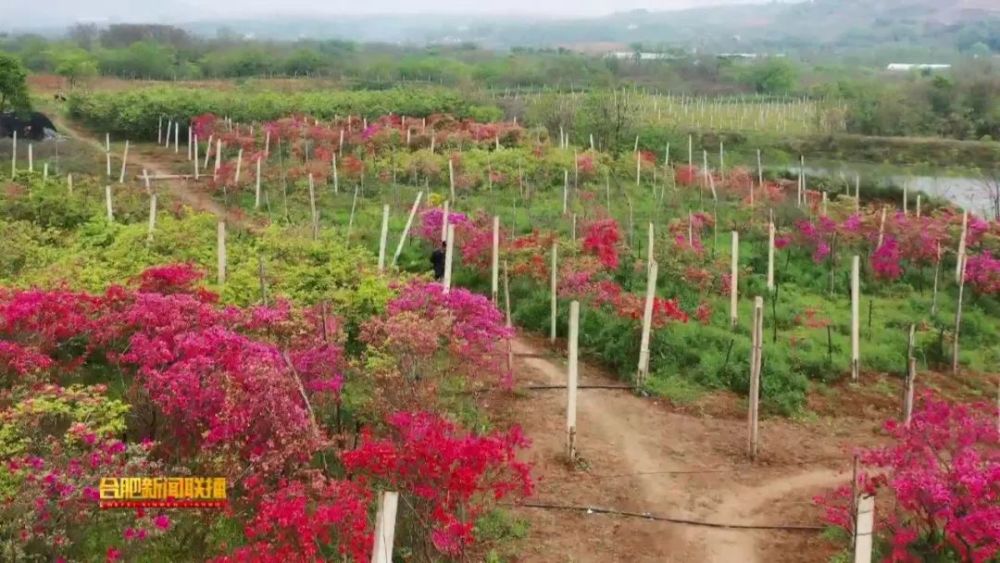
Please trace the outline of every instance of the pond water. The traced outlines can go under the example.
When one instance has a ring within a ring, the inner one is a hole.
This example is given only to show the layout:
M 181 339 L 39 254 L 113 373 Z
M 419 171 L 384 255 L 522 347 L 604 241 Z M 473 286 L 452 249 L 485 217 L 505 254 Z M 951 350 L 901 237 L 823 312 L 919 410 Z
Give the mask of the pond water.
M 849 186 L 853 193 L 854 179 L 859 174 L 868 185 L 874 180 L 879 186 L 902 188 L 907 187 L 912 202 L 918 192 L 936 198 L 945 199 L 975 215 L 994 220 L 998 219 L 996 201 L 1000 187 L 1000 176 L 990 181 L 980 177 L 964 176 L 934 175 L 925 170 L 914 170 L 896 167 L 882 167 L 859 165 L 853 165 L 846 163 L 824 163 L 823 165 L 805 168 L 806 174 L 811 177 L 825 177 L 834 183 Z M 799 166 L 787 168 L 787 172 L 796 175 L 799 171 Z

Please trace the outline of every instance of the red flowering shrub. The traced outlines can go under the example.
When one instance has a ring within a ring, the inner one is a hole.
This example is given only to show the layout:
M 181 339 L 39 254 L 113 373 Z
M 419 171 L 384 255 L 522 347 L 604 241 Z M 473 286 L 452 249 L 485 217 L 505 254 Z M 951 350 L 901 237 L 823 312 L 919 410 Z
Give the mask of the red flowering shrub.
M 424 412 L 402 412 L 389 417 L 388 423 L 392 431 L 389 437 L 380 440 L 366 433 L 360 447 L 341 456 L 348 471 L 356 472 L 361 482 L 375 484 L 380 488 L 398 491 L 413 498 L 419 521 L 427 522 L 432 546 L 443 554 L 458 558 L 474 541 L 475 520 L 497 501 L 513 496 L 530 495 L 533 489 L 529 466 L 517 459 L 517 451 L 528 446 L 528 442 L 517 426 L 507 432 L 496 432 L 481 436 L 469 434 L 436 414 Z
M 887 553 L 886 559 L 895 562 L 927 561 L 929 557 L 976 562 L 992 561 L 1000 554 L 1000 443 L 996 426 L 995 406 L 987 404 L 957 404 L 935 399 L 929 394 L 920 398 L 909 427 L 894 421 L 886 422 L 885 429 L 894 440 L 890 445 L 861 451 L 860 461 L 867 467 L 859 476 L 861 490 L 871 494 L 877 494 L 884 509 L 875 511 L 881 517 L 874 530 Z M 844 486 L 828 496 L 817 497 L 816 501 L 825 508 L 827 521 L 832 525 L 850 531 L 853 525 L 850 510 L 850 486 Z
M 603 266 L 609 270 L 618 270 L 619 260 L 617 246 L 621 239 L 618 224 L 614 219 L 604 219 L 592 223 L 586 227 L 583 242 L 583 250 L 597 256 Z

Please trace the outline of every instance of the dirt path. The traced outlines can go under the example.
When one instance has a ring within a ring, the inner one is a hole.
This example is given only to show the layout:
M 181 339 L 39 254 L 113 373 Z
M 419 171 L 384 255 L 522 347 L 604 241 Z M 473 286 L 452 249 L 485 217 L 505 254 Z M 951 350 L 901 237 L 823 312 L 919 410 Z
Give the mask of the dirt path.
M 241 214 L 234 212 L 215 201 L 211 196 L 198 190 L 192 180 L 171 179 L 154 181 L 154 189 L 166 189 L 172 196 L 193 209 L 210 212 L 224 219 L 227 224 L 249 228 L 249 224 Z M 150 175 L 170 175 L 180 173 L 175 152 L 155 145 L 139 144 L 130 146 L 127 165 L 127 174 L 126 181 L 135 182 L 138 175 L 145 169 Z M 103 155 L 106 147 L 103 139 L 98 139 L 88 132 L 70 122 L 57 112 L 53 111 L 48 114 L 61 133 L 84 143 Z M 112 170 L 116 179 L 121 165 L 121 154 L 112 153 Z M 186 153 L 179 156 L 187 164 Z
M 534 501 L 550 504 L 593 506 L 711 522 L 765 525 L 820 523 L 809 501 L 813 494 L 843 482 L 844 477 L 835 469 L 795 465 L 750 465 L 743 460 L 744 422 L 673 413 L 655 399 L 644 399 L 624 390 L 580 390 L 578 397 L 578 443 L 582 461 L 571 468 L 565 456 L 565 390 L 532 391 L 514 407 L 517 418 L 533 441 L 528 457 L 535 465 L 538 484 Z M 629 561 L 741 563 L 770 562 L 777 558 L 767 548 L 770 531 L 732 530 L 686 526 L 640 519 L 597 514 L 522 508 L 518 513 L 531 522 L 531 534 L 521 558 L 525 561 Z M 565 360 L 545 354 L 545 344 L 521 337 L 515 344 L 519 382 L 526 384 L 566 384 Z M 817 553 L 796 553 L 786 544 L 807 541 L 816 532 L 793 532 L 778 546 L 782 561 L 815 561 L 823 558 Z M 581 384 L 615 382 L 592 366 L 580 365 Z M 770 503 L 782 499 L 804 508 L 794 517 Z M 774 432 L 787 432 L 782 424 Z

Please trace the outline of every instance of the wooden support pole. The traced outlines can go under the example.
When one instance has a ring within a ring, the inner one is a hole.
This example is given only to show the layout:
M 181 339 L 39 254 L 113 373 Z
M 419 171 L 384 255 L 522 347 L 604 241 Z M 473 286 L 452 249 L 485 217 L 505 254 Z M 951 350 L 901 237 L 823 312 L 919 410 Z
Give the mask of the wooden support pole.
M 259 210 L 261 202 L 261 172 L 262 160 L 260 156 L 258 156 L 256 163 L 255 192 L 254 209 Z M 195 167 L 197 171 L 197 159 L 195 159 Z
M 952 370 L 953 374 L 958 375 L 960 366 L 959 357 L 960 343 L 960 331 L 965 281 L 965 272 L 967 260 L 963 252 L 959 257 L 959 290 L 956 308 L 955 323 L 952 358 Z
M 308 178 L 309 198 L 311 218 L 312 232 L 313 239 L 316 240 L 319 234 L 319 218 L 316 203 L 314 178 L 312 173 L 308 173 Z M 352 209 L 352 216 L 353 214 L 353 207 Z
M 851 310 L 852 314 L 851 341 L 851 364 L 852 380 L 859 381 L 860 363 L 860 257 L 855 255 L 852 259 L 851 286 Z
M 237 163 L 234 178 L 234 186 L 238 188 L 241 175 L 242 165 L 243 150 L 241 147 L 238 151 L 237 159 Z
M 357 204 L 359 189 L 357 185 L 354 190 L 354 194 L 352 202 L 351 212 L 349 218 L 349 222 L 346 237 L 348 239 L 350 239 L 353 227 L 353 223 Z
M 270 130 L 265 131 L 265 141 L 264 156 L 265 158 L 269 157 L 271 134 Z
M 157 145 L 162 144 L 163 140 L 162 141 L 163 131 L 163 119 L 162 114 L 159 118 L 158 123 L 158 138 L 157 143 L 159 144 Z
M 210 157 L 213 147 L 214 135 L 210 135 L 206 143 L 206 149 L 204 161 L 202 168 L 206 170 L 208 169 L 210 161 Z
M 172 121 L 168 119 L 165 137 L 165 142 L 164 140 L 163 145 L 165 148 L 169 147 L 170 135 L 171 131 Z M 108 150 L 110 150 L 109 148 L 108 146 Z
M 217 225 L 217 282 L 219 286 L 223 286 L 226 280 L 227 268 L 226 235 L 226 226 L 224 221 L 219 221 Z
M 773 220 L 768 223 L 768 254 L 767 277 L 767 289 L 769 294 L 773 294 L 775 288 L 774 279 L 775 255 L 775 226 Z
M 956 278 L 956 283 L 960 283 L 961 271 L 963 267 L 963 263 L 966 252 L 966 245 L 969 211 L 964 211 L 961 231 L 960 235 L 959 244 L 956 254 L 957 254 L 955 278 Z
M 378 269 L 379 273 L 383 273 L 385 269 L 385 265 L 387 248 L 388 229 L 389 225 L 390 206 L 386 203 L 383 207 L 383 215 L 380 236 L 380 240 L 378 264 Z
M 860 211 L 860 176 L 856 174 L 855 181 L 855 211 L 858 212 Z
M 30 174 L 34 172 L 33 144 L 29 142 L 28 149 L 28 168 Z M 108 176 L 110 179 L 110 153 L 107 153 L 108 171 Z
M 189 161 L 192 160 L 193 146 L 193 131 L 190 124 L 187 129 L 187 158 Z
M 442 221 L 441 226 L 441 238 L 440 236 L 442 242 L 446 241 L 447 237 L 447 231 L 449 224 L 450 213 L 449 212 L 449 206 L 450 202 L 446 200 L 443 205 Z
M 175 123 L 174 132 L 174 148 L 175 154 L 179 154 L 179 123 Z
M 453 160 L 449 157 L 448 164 L 449 178 L 449 182 L 450 196 L 452 200 L 456 200 L 455 188 L 454 167 Z
M 880 248 L 883 244 L 884 240 L 884 236 L 885 226 L 887 214 L 887 209 L 884 205 L 881 210 L 881 215 L 879 231 L 877 243 L 876 250 Z
M 557 332 L 557 312 L 558 306 L 557 301 L 558 279 L 558 242 L 553 240 L 551 252 L 551 275 L 550 280 L 551 304 L 550 342 L 555 343 Z
M 221 167 L 222 143 L 221 138 L 216 140 L 216 146 L 215 161 L 213 175 L 213 179 L 217 178 L 218 172 Z
M 754 301 L 752 335 L 752 342 L 750 364 L 750 371 L 748 427 L 748 452 L 751 460 L 756 460 L 758 452 L 759 436 L 759 403 L 762 356 L 764 302 L 762 297 L 757 296 Z
M 123 156 L 121 166 L 119 179 L 119 183 L 124 183 L 126 172 L 127 163 L 129 147 L 129 141 L 126 139 L 123 151 Z
M 114 218 L 112 198 L 111 187 L 109 184 L 106 184 L 105 189 L 106 210 L 107 214 L 107 218 L 109 222 L 113 222 Z
M 872 559 L 874 521 L 874 496 L 868 495 L 862 495 L 857 502 L 857 509 L 855 531 L 855 542 L 854 563 L 871 563 Z
M 636 152 L 636 187 L 640 186 L 641 180 L 641 157 L 640 153 Z
M 574 460 L 576 456 L 576 421 L 578 374 L 578 346 L 579 324 L 579 302 L 574 300 L 570 305 L 569 328 L 568 357 L 567 406 L 567 454 L 570 460 Z
M 563 214 L 568 213 L 568 199 L 569 183 L 569 179 L 568 170 L 564 170 L 564 175 L 563 198 Z
M 149 217 L 148 224 L 147 240 L 152 241 L 156 223 L 157 203 L 157 195 L 154 191 L 150 191 Z
M 67 186 L 68 194 L 71 195 L 73 194 L 73 177 L 72 173 L 68 173 L 66 177 L 67 181 Z
M 11 178 L 12 180 L 16 177 L 17 157 L 17 133 L 15 130 L 12 135 L 13 139 L 11 159 Z
M 939 285 L 940 271 L 942 252 L 940 241 L 939 243 L 938 241 L 936 249 L 936 257 L 933 287 L 931 310 L 931 316 L 936 316 L 937 312 L 938 291 Z
M 393 544 L 399 493 L 386 491 L 380 495 L 376 517 L 375 531 L 373 549 L 370 563 L 392 563 Z
M 911 422 L 914 402 L 915 388 L 915 380 L 917 372 L 916 367 L 916 358 L 911 355 L 908 359 L 908 367 L 907 376 L 905 382 L 905 389 L 903 409 L 903 421 L 905 426 L 909 427 Z
M 636 381 L 636 388 L 638 389 L 643 387 L 648 379 L 650 359 L 650 355 L 649 344 L 651 336 L 653 309 L 656 292 L 656 287 L 658 272 L 658 265 L 655 260 L 650 263 L 647 272 L 647 288 L 644 306 L 640 347 L 640 351 Z
M 450 293 L 452 282 L 452 272 L 454 256 L 454 243 L 455 229 L 454 225 L 449 225 L 447 231 L 445 259 L 444 286 L 444 293 Z
M 921 217 L 922 207 L 922 195 L 918 193 L 916 199 L 916 209 L 915 211 L 917 219 Z
M 499 278 L 499 244 L 500 240 L 499 225 L 500 223 L 499 216 L 494 216 L 493 221 L 492 251 L 491 268 L 491 299 L 495 306 L 498 302 Z
M 50 163 L 47 162 L 43 163 L 43 183 L 47 182 L 49 173 L 49 164 Z
M 401 254 L 410 230 L 421 200 L 423 192 L 421 190 L 418 194 L 411 208 L 409 215 L 392 261 L 392 266 L 395 267 Z
M 332 160 L 332 172 L 334 187 L 334 192 L 335 194 L 339 193 L 339 184 L 337 164 L 337 159 L 336 155 L 333 155 Z
M 738 231 L 732 231 L 731 266 L 730 309 L 730 315 L 731 327 L 734 329 L 738 327 L 738 291 L 739 269 L 739 235 Z

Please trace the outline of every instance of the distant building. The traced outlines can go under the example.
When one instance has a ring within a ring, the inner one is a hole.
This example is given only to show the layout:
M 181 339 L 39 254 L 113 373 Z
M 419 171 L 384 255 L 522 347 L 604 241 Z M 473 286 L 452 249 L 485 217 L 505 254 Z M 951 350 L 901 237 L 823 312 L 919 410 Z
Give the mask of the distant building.
M 952 68 L 950 64 L 920 64 L 898 63 L 893 63 L 888 65 L 887 70 L 890 71 L 899 71 L 904 72 L 916 70 L 944 70 Z
M 638 60 L 666 60 L 677 59 L 681 57 L 667 53 L 649 52 L 638 52 Z M 607 53 L 607 58 L 612 58 L 622 60 L 633 60 L 637 58 L 637 53 L 633 51 L 617 51 L 613 52 Z

